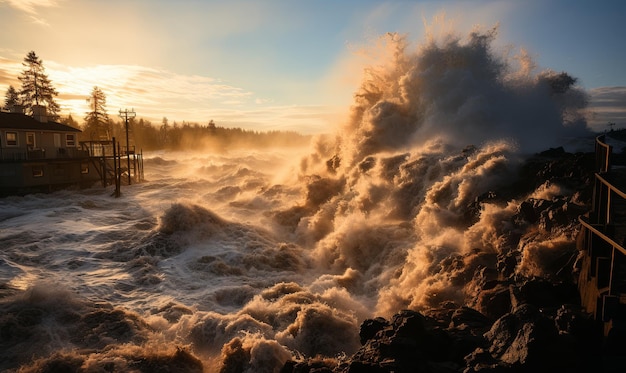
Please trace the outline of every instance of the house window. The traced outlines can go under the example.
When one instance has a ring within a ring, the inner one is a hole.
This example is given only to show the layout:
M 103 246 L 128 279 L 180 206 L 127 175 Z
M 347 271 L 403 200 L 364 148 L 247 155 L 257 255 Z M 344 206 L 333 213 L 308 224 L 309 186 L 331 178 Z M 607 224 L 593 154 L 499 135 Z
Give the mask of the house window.
M 53 135 L 54 145 L 55 147 L 60 148 L 61 146 L 61 135 L 58 133 L 54 133 Z
M 32 149 L 36 147 L 35 138 L 35 133 L 33 132 L 27 132 L 26 135 L 26 141 L 27 147 L 31 148 Z
M 39 166 L 36 166 L 32 167 L 32 173 L 33 177 L 43 177 L 44 174 L 43 167 Z
M 74 147 L 75 145 L 75 135 L 73 134 L 66 134 L 66 146 L 69 147 Z
M 6 135 L 6 145 L 9 146 L 18 146 L 17 137 L 17 132 L 6 132 L 5 137 Z

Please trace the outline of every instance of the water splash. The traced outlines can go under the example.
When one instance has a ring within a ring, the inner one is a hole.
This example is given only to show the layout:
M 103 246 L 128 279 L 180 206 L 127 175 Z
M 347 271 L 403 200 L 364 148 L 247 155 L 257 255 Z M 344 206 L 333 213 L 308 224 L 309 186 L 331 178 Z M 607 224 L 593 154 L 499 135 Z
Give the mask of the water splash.
M 572 238 L 568 232 L 554 232 L 527 222 L 515 223 L 520 201 L 530 198 L 539 200 L 570 192 L 558 184 L 512 186 L 520 177 L 520 166 L 529 155 L 563 143 L 570 138 L 590 135 L 578 110 L 585 105 L 585 95 L 567 74 L 537 70 L 525 51 L 517 55 L 497 52 L 493 46 L 498 28 L 461 35 L 431 35 L 413 51 L 406 37 L 387 33 L 380 41 L 389 58 L 367 69 L 361 87 L 357 90 L 349 122 L 335 133 L 316 137 L 304 158 L 279 152 L 215 154 L 159 154 L 146 160 L 148 183 L 127 187 L 122 200 L 111 203 L 107 192 L 74 192 L 2 200 L 0 237 L 7 248 L 0 255 L 2 329 L 11 331 L 2 342 L 2 369 L 23 366 L 25 371 L 57 366 L 97 370 L 147 369 L 154 364 L 188 367 L 188 371 L 278 371 L 287 359 L 319 355 L 321 360 L 352 353 L 359 347 L 358 327 L 365 318 L 390 315 L 404 308 L 421 309 L 447 302 L 476 305 L 475 290 L 487 277 L 504 275 L 497 263 L 502 256 L 516 259 L 508 271 L 520 276 L 551 275 L 551 261 L 571 249 Z M 36 279 L 48 277 L 57 280 L 54 286 L 39 284 Z M 37 342 L 34 335 L 49 336 Z

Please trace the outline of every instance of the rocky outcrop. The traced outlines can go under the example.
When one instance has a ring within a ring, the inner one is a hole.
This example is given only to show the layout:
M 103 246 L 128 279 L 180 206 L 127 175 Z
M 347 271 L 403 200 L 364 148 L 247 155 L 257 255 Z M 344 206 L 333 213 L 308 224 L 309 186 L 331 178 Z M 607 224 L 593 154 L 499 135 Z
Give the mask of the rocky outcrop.
M 529 198 L 519 202 L 518 212 L 509 222 L 516 230 L 509 241 L 519 243 L 514 248 L 495 254 L 494 267 L 478 267 L 470 280 L 476 289 L 474 299 L 463 306 L 448 302 L 435 309 L 400 311 L 389 320 L 380 317 L 362 322 L 360 333 L 362 347 L 353 355 L 332 364 L 327 361 L 324 366 L 311 364 L 306 360 L 288 362 L 281 372 L 340 372 L 344 373 L 397 372 L 582 372 L 611 371 L 607 365 L 602 330 L 589 314 L 582 309 L 576 283 L 572 258 L 576 256 L 574 243 L 545 262 L 545 276 L 528 275 L 519 270 L 524 252 L 534 241 L 556 236 L 574 237 L 577 229 L 577 217 L 588 210 L 592 194 L 594 154 L 571 154 L 557 148 L 538 154 L 527 162 L 520 172 L 519 180 L 499 191 L 477 196 L 474 202 L 467 206 L 467 218 L 470 223 L 480 212 L 480 203 L 517 200 L 519 196 L 528 195 L 542 185 L 556 184 L 563 190 L 571 191 L 570 195 L 558 196 L 551 199 Z M 626 350 L 612 352 L 613 356 L 626 356 Z
M 541 279 L 531 279 L 519 285 L 511 285 L 508 292 L 512 309 L 495 320 L 474 309 L 448 304 L 441 308 L 420 312 L 408 310 L 399 311 L 391 320 L 380 318 L 367 320 L 362 324 L 360 332 L 362 347 L 353 355 L 341 363 L 320 365 L 319 361 L 310 364 L 306 361 L 288 362 L 281 373 L 318 372 L 366 373 L 377 372 L 428 372 L 432 373 L 465 372 L 577 372 L 602 371 L 602 361 L 599 347 L 602 343 L 602 334 L 594 320 L 577 305 L 567 303 L 559 305 L 558 303 L 570 300 L 571 292 L 559 284 L 552 286 Z

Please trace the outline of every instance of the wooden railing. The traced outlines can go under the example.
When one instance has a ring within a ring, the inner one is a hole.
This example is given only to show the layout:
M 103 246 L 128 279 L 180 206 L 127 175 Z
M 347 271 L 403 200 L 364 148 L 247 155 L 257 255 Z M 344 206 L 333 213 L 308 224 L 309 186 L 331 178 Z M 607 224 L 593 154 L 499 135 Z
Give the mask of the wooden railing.
M 71 158 L 84 158 L 89 156 L 86 152 L 79 148 L 73 147 L 49 147 L 45 148 L 35 148 L 31 149 L 19 148 L 4 148 L 0 149 L 0 161 L 4 161 L 8 162 L 15 161 L 42 160 L 64 159 Z
M 582 262 L 578 285 L 581 296 L 581 301 L 586 310 L 594 315 L 595 319 L 604 323 L 604 331 L 606 336 L 616 325 L 622 325 L 626 320 L 626 250 L 623 245 L 626 237 L 626 193 L 621 189 L 626 186 L 625 173 L 613 172 L 611 162 L 612 147 L 605 143 L 605 136 L 599 136 L 596 140 L 596 168 L 592 210 L 585 216 L 579 217 L 581 228 L 578 238 L 578 247 L 581 251 Z

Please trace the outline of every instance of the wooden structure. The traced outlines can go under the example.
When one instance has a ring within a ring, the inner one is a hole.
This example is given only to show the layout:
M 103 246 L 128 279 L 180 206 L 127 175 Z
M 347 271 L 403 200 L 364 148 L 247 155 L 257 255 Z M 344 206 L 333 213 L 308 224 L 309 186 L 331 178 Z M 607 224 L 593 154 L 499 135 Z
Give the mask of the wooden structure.
M 578 285 L 583 305 L 589 313 L 593 314 L 595 319 L 603 323 L 605 336 L 626 329 L 626 249 L 624 248 L 626 236 L 626 168 L 612 166 L 611 161 L 612 147 L 607 144 L 604 136 L 599 136 L 596 140 L 596 168 L 592 210 L 587 214 L 579 218 L 581 226 L 577 244 L 581 254 L 582 262 Z
M 110 185 L 115 185 L 115 195 L 120 196 L 120 188 L 123 184 L 127 185 L 144 181 L 143 155 L 142 152 L 137 153 L 134 146 L 130 147 L 121 147 L 114 136 L 111 141 L 86 141 L 80 142 L 81 149 L 89 155 L 89 162 L 90 166 L 97 174 L 99 179 L 102 183 L 103 187 Z
M 89 187 L 99 182 L 104 186 L 116 184 L 116 196 L 122 182 L 127 184 L 143 181 L 143 158 L 141 153 L 136 153 L 134 147 L 121 148 L 114 140 L 109 141 L 79 142 L 78 137 L 82 130 L 48 120 L 43 107 L 35 107 L 32 116 L 26 115 L 19 109 L 12 112 L 0 112 L 0 196 L 25 194 L 35 192 L 46 192 L 72 186 Z M 126 165 L 122 166 L 121 159 L 126 159 Z

